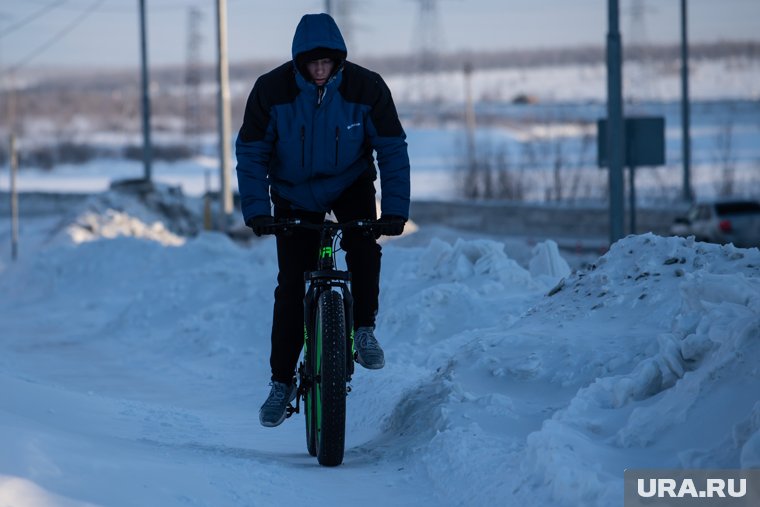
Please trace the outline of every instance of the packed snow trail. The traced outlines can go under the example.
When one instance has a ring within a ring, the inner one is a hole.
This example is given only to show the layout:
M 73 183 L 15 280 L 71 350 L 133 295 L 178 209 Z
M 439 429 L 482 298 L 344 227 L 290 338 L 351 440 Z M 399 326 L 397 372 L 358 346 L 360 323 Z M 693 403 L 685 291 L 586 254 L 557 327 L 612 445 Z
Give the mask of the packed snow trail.
M 506 500 L 531 506 L 622 505 L 623 469 L 635 467 L 760 467 L 760 252 L 679 239 L 636 235 L 617 242 L 606 255 L 572 272 L 552 242 L 508 248 L 523 264 L 506 254 L 503 243 L 485 239 L 443 241 L 422 231 L 384 245 L 381 302 L 377 333 L 386 351 L 387 367 L 375 373 L 358 368 L 348 400 L 346 457 L 342 467 L 323 469 L 306 453 L 303 417 L 297 414 L 275 430 L 258 426 L 257 410 L 267 393 L 269 336 L 276 262 L 272 237 L 241 246 L 214 232 L 187 239 L 135 203 L 108 195 L 65 218 L 32 228 L 34 251 L 0 271 L 0 448 L 0 503 L 17 506 L 266 505 L 307 501 L 317 505 L 501 505 Z

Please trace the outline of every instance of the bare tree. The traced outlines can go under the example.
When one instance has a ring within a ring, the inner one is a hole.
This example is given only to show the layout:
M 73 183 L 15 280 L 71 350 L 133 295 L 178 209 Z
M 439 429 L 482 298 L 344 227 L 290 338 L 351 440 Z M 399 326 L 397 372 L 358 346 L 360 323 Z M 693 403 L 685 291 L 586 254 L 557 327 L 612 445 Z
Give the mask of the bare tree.
M 461 158 L 463 162 L 458 166 L 464 169 L 460 171 L 460 192 L 466 199 L 482 199 L 489 200 L 494 199 L 525 200 L 524 166 L 513 168 L 510 153 L 507 144 L 502 144 L 495 148 L 490 144 L 480 142 L 476 151 L 477 155 L 473 158 L 463 154 Z
M 563 198 L 563 166 L 565 165 L 565 161 L 563 153 L 563 148 L 564 142 L 563 138 L 559 137 L 553 140 L 553 189 L 554 193 L 553 200 L 561 202 Z
M 570 179 L 570 187 L 567 197 L 569 201 L 573 202 L 577 201 L 579 194 L 579 190 L 585 169 L 592 165 L 590 154 L 592 148 L 595 142 L 595 137 L 590 128 L 585 125 L 580 141 L 580 145 L 574 171 Z

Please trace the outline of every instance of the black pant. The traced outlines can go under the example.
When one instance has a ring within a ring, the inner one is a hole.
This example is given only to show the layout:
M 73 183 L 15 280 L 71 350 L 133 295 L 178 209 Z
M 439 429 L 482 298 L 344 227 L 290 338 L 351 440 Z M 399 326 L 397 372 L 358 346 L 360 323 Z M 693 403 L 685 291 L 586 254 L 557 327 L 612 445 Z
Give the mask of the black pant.
M 303 301 L 305 293 L 304 272 L 315 270 L 317 266 L 319 242 L 319 232 L 296 229 L 291 236 L 277 236 L 278 273 L 278 285 L 274 293 L 274 308 L 270 362 L 273 381 L 288 383 L 292 381 L 303 344 L 304 336 Z M 352 277 L 352 293 L 354 300 L 354 327 L 374 326 L 378 306 L 381 248 L 372 235 L 366 236 L 359 231 L 345 231 L 339 246 L 346 252 L 346 262 Z M 332 210 L 339 222 L 361 219 L 376 219 L 375 188 L 371 177 L 362 177 L 344 191 L 332 205 Z M 313 223 L 322 223 L 326 217 L 324 213 L 293 209 L 289 202 L 273 194 L 274 218 L 296 218 Z

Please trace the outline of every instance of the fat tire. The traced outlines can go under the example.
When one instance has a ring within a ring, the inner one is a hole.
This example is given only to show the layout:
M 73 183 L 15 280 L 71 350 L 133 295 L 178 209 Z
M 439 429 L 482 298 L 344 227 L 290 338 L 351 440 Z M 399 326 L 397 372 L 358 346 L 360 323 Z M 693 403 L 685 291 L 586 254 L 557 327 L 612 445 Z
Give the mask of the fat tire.
M 318 396 L 313 397 L 315 404 L 322 404 L 313 411 L 318 416 L 313 418 L 316 422 L 316 447 L 318 462 L 324 466 L 336 466 L 341 464 L 344 456 L 345 436 L 346 402 L 346 336 L 344 304 L 341 293 L 328 289 L 319 296 L 315 326 L 316 343 L 315 352 L 321 356 L 315 363 L 317 378 L 315 385 Z
M 311 384 L 304 397 L 304 409 L 306 432 L 306 440 L 308 453 L 312 456 L 317 456 L 316 419 L 316 406 L 315 402 L 316 390 L 316 385 L 312 380 Z M 307 346 L 305 353 L 311 355 L 306 359 L 308 367 L 312 372 L 316 361 L 313 343 L 311 346 Z

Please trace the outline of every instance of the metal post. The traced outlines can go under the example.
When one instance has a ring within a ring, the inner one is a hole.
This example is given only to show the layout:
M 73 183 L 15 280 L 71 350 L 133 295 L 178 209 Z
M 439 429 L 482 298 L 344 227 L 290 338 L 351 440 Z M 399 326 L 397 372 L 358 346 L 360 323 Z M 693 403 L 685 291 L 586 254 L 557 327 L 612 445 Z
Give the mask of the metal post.
M 332 1 L 330 0 L 325 0 L 325 13 L 332 15 Z
M 464 64 L 464 69 L 466 100 L 465 121 L 467 145 L 468 170 L 472 171 L 475 167 L 475 116 L 472 94 L 471 79 L 473 68 L 472 63 L 468 61 Z
M 689 60 L 687 30 L 687 0 L 681 0 L 681 75 L 682 95 L 681 99 L 682 119 L 682 148 L 683 170 L 683 189 L 682 193 L 684 201 L 689 202 L 693 201 L 693 193 L 690 180 L 691 160 L 690 117 L 689 84 Z
M 210 171 L 206 170 L 205 173 L 205 190 L 203 195 L 204 211 L 203 218 L 204 230 L 213 230 L 213 220 L 211 207 L 210 186 Z
M 230 177 L 231 143 L 230 120 L 230 105 L 227 36 L 227 13 L 226 0 L 217 0 L 216 6 L 217 24 L 217 53 L 218 107 L 219 137 L 220 174 L 221 180 L 220 193 L 222 214 L 227 221 L 232 213 L 233 204 Z
M 635 166 L 631 165 L 629 168 L 629 210 L 630 230 L 630 234 L 636 234 L 636 203 L 635 180 Z
M 145 7 L 145 0 L 139 0 L 140 12 L 141 45 L 142 83 L 142 118 L 144 179 L 150 182 L 152 174 L 152 151 L 150 122 L 151 110 L 149 88 L 150 83 L 149 79 L 147 57 L 147 37 Z
M 17 180 L 18 162 L 16 148 L 15 136 L 12 132 L 10 135 L 10 187 L 11 209 L 11 227 L 12 231 L 11 250 L 11 257 L 14 262 L 17 258 L 18 254 L 18 237 L 19 233 L 18 212 L 18 201 Z
M 622 44 L 619 29 L 619 0 L 608 0 L 608 21 L 609 25 L 607 37 L 607 148 L 609 177 L 610 235 L 610 244 L 623 237 L 624 221 L 624 185 L 623 168 L 625 161 L 625 138 L 622 96 Z

